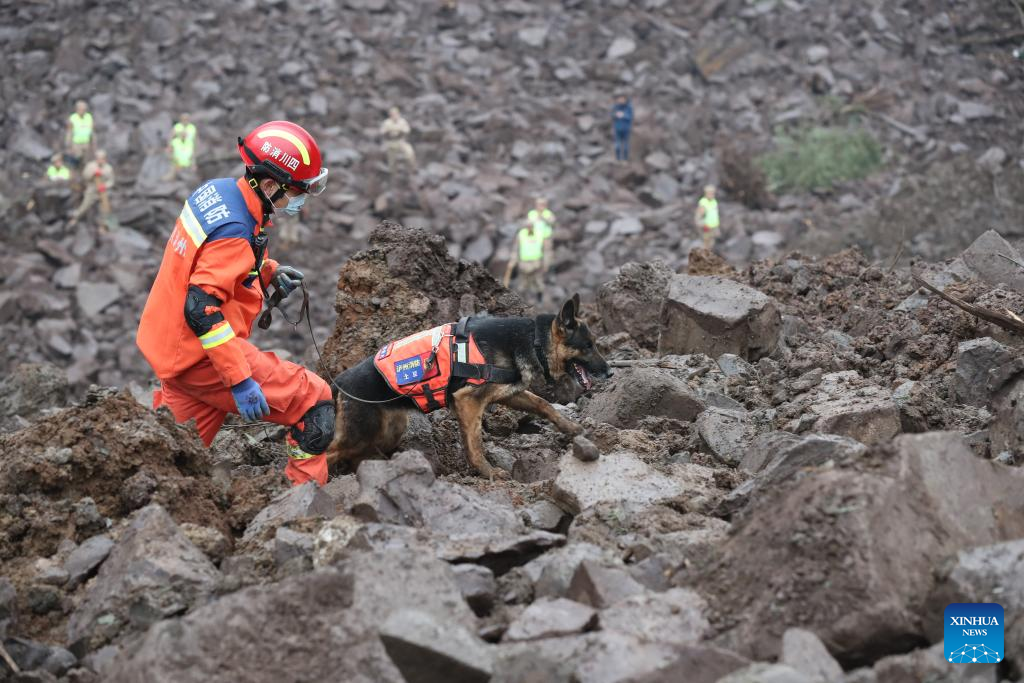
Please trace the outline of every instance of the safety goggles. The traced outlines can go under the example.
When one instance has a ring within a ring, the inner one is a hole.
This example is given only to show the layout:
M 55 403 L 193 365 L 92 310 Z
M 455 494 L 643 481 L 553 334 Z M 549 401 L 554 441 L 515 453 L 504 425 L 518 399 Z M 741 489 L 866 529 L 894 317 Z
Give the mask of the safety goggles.
M 307 181 L 301 181 L 293 182 L 294 186 L 306 193 L 312 196 L 318 196 L 325 190 L 329 171 L 326 167 L 322 167 L 318 175 Z

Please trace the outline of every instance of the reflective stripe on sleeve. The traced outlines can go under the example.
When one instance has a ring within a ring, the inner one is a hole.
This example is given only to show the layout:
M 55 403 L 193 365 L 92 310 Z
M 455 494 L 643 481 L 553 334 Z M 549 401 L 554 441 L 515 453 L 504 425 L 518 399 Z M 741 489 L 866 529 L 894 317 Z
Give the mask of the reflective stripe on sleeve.
M 233 330 L 229 324 L 225 322 L 222 326 L 214 328 L 205 334 L 199 337 L 203 349 L 207 350 L 221 345 L 232 339 L 236 336 Z
M 186 201 L 179 217 L 186 232 L 193 243 L 197 248 L 201 246 L 205 240 L 206 236 L 187 201 Z

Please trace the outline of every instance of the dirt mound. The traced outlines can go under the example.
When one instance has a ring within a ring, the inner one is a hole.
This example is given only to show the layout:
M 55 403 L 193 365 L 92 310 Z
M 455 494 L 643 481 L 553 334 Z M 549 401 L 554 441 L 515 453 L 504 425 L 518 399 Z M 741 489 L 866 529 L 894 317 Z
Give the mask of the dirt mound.
M 448 253 L 444 238 L 385 220 L 370 234 L 370 247 L 346 261 L 339 275 L 335 305 L 337 316 L 334 332 L 325 344 L 325 361 L 332 372 L 339 372 L 358 363 L 385 343 L 439 324 L 458 320 L 461 316 L 486 313 L 497 315 L 522 315 L 526 309 L 519 297 L 505 288 L 484 268 L 478 264 L 452 258 Z
M 55 552 L 62 537 L 79 541 L 107 527 L 104 518 L 116 520 L 149 503 L 160 503 L 180 522 L 190 522 L 229 531 L 223 508 L 223 497 L 210 478 L 210 456 L 192 429 L 177 425 L 166 411 L 155 413 L 141 406 L 128 392 L 103 391 L 90 394 L 83 404 L 55 413 L 20 431 L 0 435 L 0 452 L 7 454 L 0 461 L 0 496 L 4 500 L 0 517 L 0 557 L 47 556 Z

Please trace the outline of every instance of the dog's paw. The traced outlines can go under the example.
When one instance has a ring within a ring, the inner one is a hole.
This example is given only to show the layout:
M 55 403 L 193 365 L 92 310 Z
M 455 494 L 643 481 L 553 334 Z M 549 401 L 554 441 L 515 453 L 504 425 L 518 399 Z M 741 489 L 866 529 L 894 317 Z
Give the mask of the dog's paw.
M 583 426 L 578 423 L 570 421 L 567 421 L 562 430 L 565 433 L 575 437 L 583 434 L 585 430 Z
M 492 467 L 491 470 L 487 476 L 491 481 L 498 480 L 507 480 L 511 479 L 511 474 L 507 470 L 500 468 L 496 467 Z

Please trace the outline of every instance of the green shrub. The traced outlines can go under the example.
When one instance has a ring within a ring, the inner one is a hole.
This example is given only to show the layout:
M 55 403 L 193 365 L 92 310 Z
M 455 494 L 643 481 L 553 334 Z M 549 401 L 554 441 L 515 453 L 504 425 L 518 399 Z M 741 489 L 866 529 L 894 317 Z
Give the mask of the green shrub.
M 838 182 L 862 178 L 881 165 L 882 151 L 878 142 L 864 129 L 852 127 L 816 128 L 801 130 L 794 135 L 784 135 L 777 137 L 775 150 L 760 157 L 759 161 L 773 191 L 805 190 L 828 190 Z

